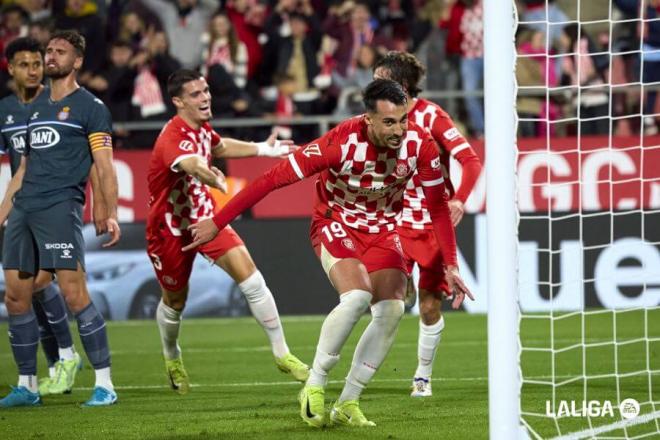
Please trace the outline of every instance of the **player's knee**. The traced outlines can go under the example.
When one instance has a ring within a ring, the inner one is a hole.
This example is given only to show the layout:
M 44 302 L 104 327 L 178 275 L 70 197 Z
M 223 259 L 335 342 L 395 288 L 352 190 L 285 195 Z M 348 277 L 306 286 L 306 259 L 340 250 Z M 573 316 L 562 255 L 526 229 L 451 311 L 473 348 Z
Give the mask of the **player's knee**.
M 60 282 L 60 289 L 67 305 L 71 312 L 76 313 L 89 305 L 90 300 L 83 280 L 69 280 L 65 282 Z
M 430 292 L 424 290 L 420 290 L 419 301 L 420 316 L 423 323 L 429 325 L 436 323 L 439 320 L 441 312 L 441 300 L 437 296 Z
M 48 272 L 42 271 L 41 270 L 35 279 L 34 284 L 34 291 L 40 291 L 44 289 L 49 286 L 52 281 L 52 275 Z
M 162 302 L 167 306 L 177 311 L 182 311 L 184 308 L 186 303 L 188 291 L 187 286 L 183 289 L 175 292 L 173 291 L 162 290 Z
M 31 306 L 30 296 L 23 293 L 7 289 L 5 293 L 5 297 L 4 299 L 5 305 L 9 314 L 13 315 L 22 314 L 28 312 Z
M 265 298 L 269 296 L 265 280 L 259 270 L 255 270 L 250 276 L 238 285 L 241 291 L 249 303 L 259 303 Z
M 352 315 L 356 322 L 366 311 L 373 297 L 371 293 L 367 291 L 358 289 L 354 289 L 343 293 L 340 297 L 340 303 L 336 309 L 345 310 Z
M 373 319 L 381 322 L 387 325 L 396 327 L 401 319 L 405 311 L 405 306 L 403 300 L 393 299 L 389 299 L 387 300 L 382 300 L 374 304 L 371 308 Z

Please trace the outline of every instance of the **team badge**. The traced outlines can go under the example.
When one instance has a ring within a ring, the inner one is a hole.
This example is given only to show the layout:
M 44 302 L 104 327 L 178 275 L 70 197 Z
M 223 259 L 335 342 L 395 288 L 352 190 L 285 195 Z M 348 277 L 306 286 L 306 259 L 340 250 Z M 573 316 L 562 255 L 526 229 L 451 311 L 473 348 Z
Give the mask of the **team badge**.
M 355 246 L 353 242 L 350 238 L 346 238 L 342 240 L 342 245 L 346 248 L 352 251 L 356 250 L 355 249 Z
M 441 165 L 441 162 L 439 157 L 435 157 L 437 158 L 432 159 L 431 164 L 431 168 L 434 169 L 440 169 Z
M 407 165 L 403 163 L 399 163 L 398 165 L 397 163 L 395 170 L 395 174 L 399 177 L 404 177 L 408 174 L 409 170 L 408 165 Z
M 69 117 L 70 111 L 70 107 L 66 106 L 62 108 L 62 109 L 58 114 L 57 116 L 58 120 L 63 121 L 68 119 Z

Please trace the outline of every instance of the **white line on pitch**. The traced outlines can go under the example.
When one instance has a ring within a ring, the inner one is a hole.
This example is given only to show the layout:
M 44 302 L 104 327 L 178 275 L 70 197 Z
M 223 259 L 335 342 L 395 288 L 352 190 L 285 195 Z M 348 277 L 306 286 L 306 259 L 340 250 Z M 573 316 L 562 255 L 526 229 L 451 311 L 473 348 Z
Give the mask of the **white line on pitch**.
M 608 425 L 606 425 L 591 429 L 585 429 L 585 430 L 553 438 L 552 440 L 579 440 L 587 438 L 592 438 L 600 434 L 612 431 L 614 430 L 627 428 L 633 426 L 650 422 L 660 417 L 660 411 L 657 411 L 639 416 L 632 419 L 619 421 Z
M 275 381 L 273 382 L 236 382 L 205 384 L 191 384 L 191 387 L 198 388 L 246 387 L 263 386 L 303 386 L 299 382 L 291 381 Z M 116 386 L 116 390 L 163 389 L 170 389 L 169 385 L 164 384 L 162 385 L 136 385 Z M 436 382 L 472 382 L 487 381 L 488 377 L 467 377 L 463 378 L 432 378 Z M 400 379 L 372 379 L 371 383 L 411 382 L 411 379 Z M 329 380 L 328 384 L 343 384 L 345 380 Z M 92 387 L 74 387 L 74 390 L 92 390 Z

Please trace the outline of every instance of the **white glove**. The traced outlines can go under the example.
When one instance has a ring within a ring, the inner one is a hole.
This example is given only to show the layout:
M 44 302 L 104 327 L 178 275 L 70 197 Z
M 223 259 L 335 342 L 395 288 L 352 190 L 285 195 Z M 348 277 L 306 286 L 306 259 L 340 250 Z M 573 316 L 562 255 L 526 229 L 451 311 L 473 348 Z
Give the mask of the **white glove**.
M 261 142 L 256 142 L 257 150 L 257 156 L 272 157 L 278 157 L 289 154 L 291 149 L 290 147 L 290 143 L 286 142 L 283 142 L 279 140 L 275 140 L 274 145 L 270 145 L 267 141 Z

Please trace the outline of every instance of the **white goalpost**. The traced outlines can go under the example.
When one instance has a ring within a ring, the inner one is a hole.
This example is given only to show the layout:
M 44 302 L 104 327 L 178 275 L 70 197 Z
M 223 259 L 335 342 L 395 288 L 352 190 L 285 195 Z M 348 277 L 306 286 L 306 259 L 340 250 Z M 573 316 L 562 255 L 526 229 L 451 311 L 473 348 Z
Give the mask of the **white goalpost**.
M 646 105 L 654 89 L 660 102 L 660 82 L 645 77 L 645 63 L 660 59 L 660 49 L 645 42 L 652 23 L 660 23 L 660 1 L 638 0 L 638 15 L 626 16 L 615 6 L 615 0 L 558 0 L 568 18 L 559 21 L 550 11 L 555 2 L 546 0 L 540 15 L 519 16 L 513 1 L 484 0 L 484 30 L 488 279 L 489 422 L 491 439 L 544 438 L 580 439 L 593 438 L 660 438 L 660 136 L 650 130 L 660 121 L 657 110 Z M 632 31 L 632 45 L 623 48 L 617 41 L 624 28 Z M 523 37 L 537 38 L 540 32 L 544 40 L 544 50 L 524 44 Z M 657 15 L 649 17 L 647 7 L 657 8 Z M 561 49 L 552 35 L 563 37 Z M 557 78 L 563 75 L 569 80 L 560 83 Z M 532 70 L 538 61 L 540 73 Z M 521 136 L 523 124 L 528 136 Z

